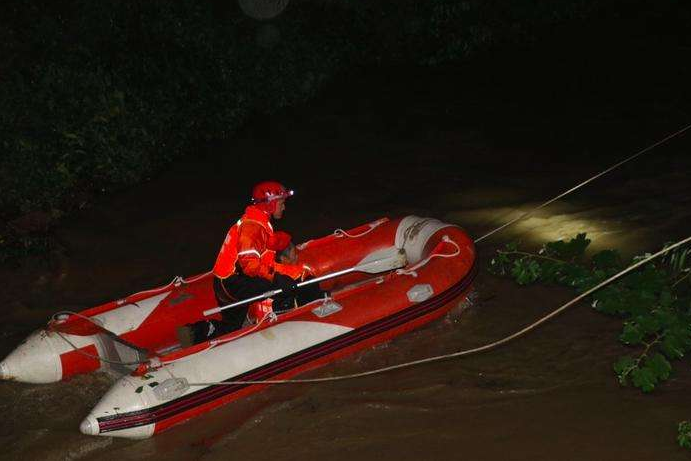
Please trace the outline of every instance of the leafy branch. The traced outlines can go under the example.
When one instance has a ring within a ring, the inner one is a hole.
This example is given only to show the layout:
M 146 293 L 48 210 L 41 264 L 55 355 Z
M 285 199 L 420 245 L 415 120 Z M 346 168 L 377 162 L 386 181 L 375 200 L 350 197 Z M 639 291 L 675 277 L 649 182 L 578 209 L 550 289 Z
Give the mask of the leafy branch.
M 618 281 L 595 292 L 590 298 L 592 307 L 601 313 L 621 318 L 624 324 L 618 340 L 632 348 L 638 348 L 638 354 L 621 356 L 612 366 L 621 386 L 632 385 L 647 393 L 669 378 L 673 370 L 671 361 L 680 359 L 691 350 L 691 247 L 681 247 L 670 252 L 657 262 L 653 261 Z M 624 267 L 617 250 L 605 250 L 594 254 L 588 262 L 584 256 L 590 241 L 585 234 L 578 234 L 575 238 L 546 243 L 536 254 L 519 250 L 518 243 L 512 242 L 497 251 L 489 266 L 490 272 L 503 276 L 511 276 L 520 285 L 539 283 L 567 285 L 583 292 L 621 271 Z M 683 448 L 691 448 L 691 422 L 683 421 L 678 424 L 677 443 Z M 633 263 L 650 255 L 633 257 Z
M 551 261 L 558 263 L 566 263 L 566 261 L 561 260 L 538 254 L 520 251 L 509 251 L 497 250 L 498 254 L 509 256 L 513 256 L 517 255 L 526 256 L 533 258 L 543 259 Z
M 687 421 L 683 421 L 678 424 L 678 432 L 677 441 L 680 447 L 691 449 L 691 423 Z
M 631 384 L 645 392 L 651 392 L 656 386 L 668 379 L 673 369 L 671 361 L 680 359 L 691 350 L 691 283 L 683 283 L 690 280 L 691 248 L 682 247 L 671 252 L 658 262 L 652 262 L 612 284 L 594 293 L 590 298 L 592 307 L 601 313 L 622 318 L 623 325 L 619 340 L 630 347 L 638 349 L 637 353 L 618 358 L 613 367 L 620 385 Z M 595 253 L 588 259 L 585 254 L 591 241 L 582 233 L 567 241 L 562 240 L 545 243 L 537 253 L 519 250 L 517 243 L 511 243 L 499 250 L 491 261 L 489 269 L 494 274 L 511 277 L 520 285 L 539 283 L 569 286 L 582 293 L 625 268 L 618 251 L 609 249 Z M 634 262 L 646 256 L 634 257 Z

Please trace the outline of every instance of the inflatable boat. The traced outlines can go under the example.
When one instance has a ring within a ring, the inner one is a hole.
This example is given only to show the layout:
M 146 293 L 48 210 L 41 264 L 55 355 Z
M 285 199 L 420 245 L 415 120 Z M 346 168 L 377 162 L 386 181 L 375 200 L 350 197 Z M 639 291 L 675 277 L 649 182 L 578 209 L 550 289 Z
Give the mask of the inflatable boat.
M 145 438 L 266 387 L 265 381 L 285 379 L 385 341 L 432 321 L 465 300 L 475 274 L 475 250 L 473 242 L 461 228 L 433 219 L 409 216 L 392 220 L 385 218 L 348 230 L 336 230 L 333 234 L 298 245 L 299 261 L 310 266 L 316 275 L 338 274 L 319 283 L 330 295 L 276 316 L 259 319 L 223 336 L 187 347 L 180 345 L 175 328 L 209 318 L 220 319 L 212 285 L 213 274 L 207 273 L 186 279 L 178 278 L 166 286 L 143 292 L 83 311 L 56 314 L 46 328 L 33 333 L 0 363 L 0 374 L 3 379 L 34 383 L 48 383 L 67 379 L 78 374 L 105 370 L 118 378 L 81 424 L 80 429 L 84 434 Z M 348 268 L 371 267 L 371 263 L 382 270 L 357 271 Z M 376 266 L 380 261 L 398 261 L 394 266 Z

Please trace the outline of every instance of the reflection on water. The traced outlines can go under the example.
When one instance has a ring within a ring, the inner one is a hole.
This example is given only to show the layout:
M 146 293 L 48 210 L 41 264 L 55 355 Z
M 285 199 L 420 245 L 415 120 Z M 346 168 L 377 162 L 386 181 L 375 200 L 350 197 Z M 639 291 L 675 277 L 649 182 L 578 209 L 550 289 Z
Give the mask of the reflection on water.
M 562 201 L 551 204 L 547 207 L 533 211 L 527 216 L 491 237 L 498 242 L 517 240 L 529 245 L 539 246 L 548 241 L 565 240 L 575 237 L 578 233 L 585 233 L 592 242 L 588 250 L 617 249 L 626 257 L 652 250 L 672 238 L 659 231 L 670 231 L 677 227 L 679 222 L 691 219 L 691 207 L 677 207 L 667 203 L 656 204 L 654 212 L 648 213 L 641 209 L 641 202 L 646 202 L 644 197 L 635 197 L 632 201 L 614 206 L 601 203 L 586 202 L 572 198 L 568 202 Z M 446 213 L 445 219 L 449 221 L 465 227 L 494 228 L 506 223 L 539 206 L 542 202 L 525 201 L 514 206 L 487 206 L 480 208 L 463 209 Z M 513 195 L 514 199 L 524 191 L 516 189 Z M 493 196 L 492 191 L 488 191 L 488 195 Z

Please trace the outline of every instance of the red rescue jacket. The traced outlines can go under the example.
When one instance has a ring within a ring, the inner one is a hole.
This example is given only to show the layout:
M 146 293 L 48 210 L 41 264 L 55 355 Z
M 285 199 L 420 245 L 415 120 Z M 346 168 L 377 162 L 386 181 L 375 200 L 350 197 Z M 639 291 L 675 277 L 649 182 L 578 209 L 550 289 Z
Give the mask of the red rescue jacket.
M 274 272 L 282 273 L 294 279 L 299 279 L 304 275 L 305 269 L 304 265 L 286 264 L 277 263 L 275 259 L 276 253 L 282 251 L 290 244 L 291 238 L 287 233 L 273 230 L 268 214 L 255 206 L 249 205 L 241 219 L 230 228 L 218 254 L 213 270 L 215 276 L 223 279 L 235 274 L 236 262 L 241 268 L 243 273 L 252 277 L 260 277 L 273 281 Z

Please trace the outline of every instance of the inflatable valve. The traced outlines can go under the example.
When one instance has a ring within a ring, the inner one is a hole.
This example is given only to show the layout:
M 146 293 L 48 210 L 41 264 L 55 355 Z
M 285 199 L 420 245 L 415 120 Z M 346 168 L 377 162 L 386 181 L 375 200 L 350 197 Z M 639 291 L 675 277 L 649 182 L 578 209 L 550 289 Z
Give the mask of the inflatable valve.
M 169 378 L 153 388 L 153 392 L 158 400 L 163 401 L 168 401 L 182 396 L 190 387 L 187 378 Z

